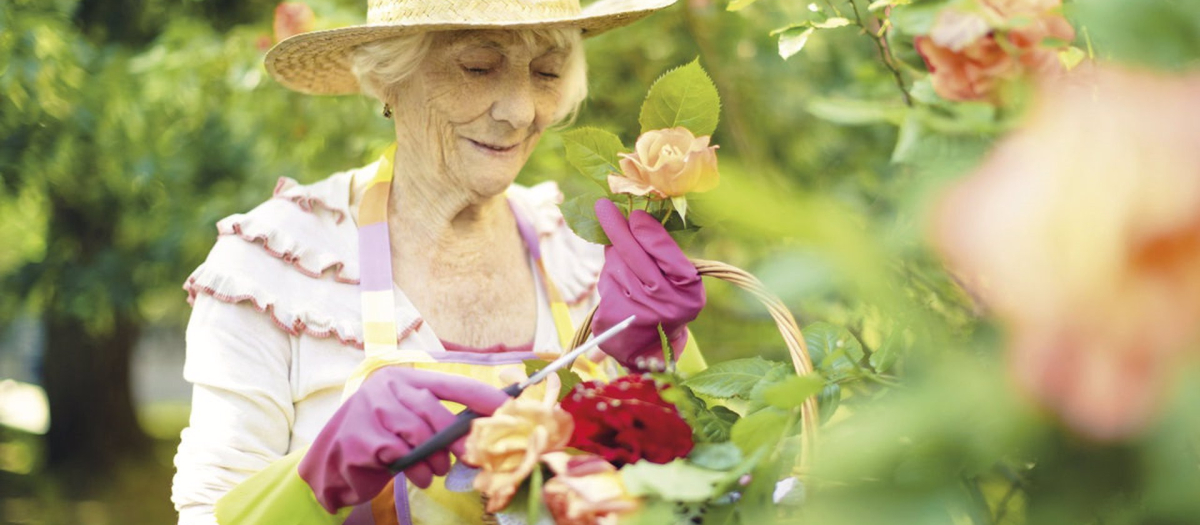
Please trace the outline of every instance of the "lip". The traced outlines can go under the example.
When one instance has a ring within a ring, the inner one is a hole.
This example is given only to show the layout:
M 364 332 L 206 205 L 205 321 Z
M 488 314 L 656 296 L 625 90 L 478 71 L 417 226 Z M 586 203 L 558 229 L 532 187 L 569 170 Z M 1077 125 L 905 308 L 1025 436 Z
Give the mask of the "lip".
M 506 146 L 492 144 L 478 141 L 464 137 L 472 146 L 481 151 L 491 155 L 498 155 L 502 156 L 510 154 L 516 151 L 519 143 Z

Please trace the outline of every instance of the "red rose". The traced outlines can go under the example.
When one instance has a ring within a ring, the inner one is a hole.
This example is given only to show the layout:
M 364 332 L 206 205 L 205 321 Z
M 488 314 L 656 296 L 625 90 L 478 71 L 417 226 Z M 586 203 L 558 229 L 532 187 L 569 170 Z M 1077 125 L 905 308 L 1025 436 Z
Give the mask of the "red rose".
M 692 430 L 679 414 L 675 406 L 662 399 L 654 381 L 639 375 L 629 375 L 607 384 L 591 381 L 577 385 L 562 402 L 562 408 L 572 415 L 575 421 L 575 428 L 568 446 L 598 455 L 618 466 L 643 459 L 661 464 L 686 455 L 693 449 Z

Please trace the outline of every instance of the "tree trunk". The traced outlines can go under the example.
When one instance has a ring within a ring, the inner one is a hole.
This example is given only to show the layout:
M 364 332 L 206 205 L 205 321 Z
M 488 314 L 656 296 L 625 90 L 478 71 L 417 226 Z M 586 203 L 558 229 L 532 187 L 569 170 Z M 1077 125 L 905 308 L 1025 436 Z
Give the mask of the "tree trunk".
M 68 486 L 91 487 L 90 482 L 105 477 L 124 460 L 147 456 L 149 441 L 137 422 L 131 391 L 131 355 L 142 328 L 132 299 L 138 295 L 132 281 L 133 263 L 122 263 L 112 211 L 121 204 L 105 197 L 100 189 L 88 188 L 68 196 L 66 187 L 62 193 L 51 193 L 47 245 L 57 247 L 47 253 L 48 273 L 42 277 L 51 282 L 44 315 L 48 327 L 42 364 L 42 382 L 49 402 L 50 426 L 45 439 L 47 464 L 53 472 L 63 474 Z
M 51 421 L 45 442 L 48 466 L 53 470 L 89 478 L 93 474 L 102 475 L 126 459 L 145 456 L 148 440 L 137 422 L 131 392 L 130 356 L 140 330 L 136 322 L 127 318 L 116 319 L 111 333 L 99 337 L 89 334 L 79 319 L 48 312 L 46 347 L 43 364 L 43 384 L 48 397 Z

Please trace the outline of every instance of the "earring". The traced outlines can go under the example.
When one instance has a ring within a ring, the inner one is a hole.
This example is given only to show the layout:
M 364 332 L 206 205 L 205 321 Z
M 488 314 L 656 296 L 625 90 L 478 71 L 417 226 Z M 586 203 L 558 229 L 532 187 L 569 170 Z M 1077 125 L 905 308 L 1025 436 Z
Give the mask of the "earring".
M 391 110 L 390 104 L 385 103 L 384 106 L 382 114 L 384 118 L 386 118 L 391 119 L 393 115 L 392 108 Z

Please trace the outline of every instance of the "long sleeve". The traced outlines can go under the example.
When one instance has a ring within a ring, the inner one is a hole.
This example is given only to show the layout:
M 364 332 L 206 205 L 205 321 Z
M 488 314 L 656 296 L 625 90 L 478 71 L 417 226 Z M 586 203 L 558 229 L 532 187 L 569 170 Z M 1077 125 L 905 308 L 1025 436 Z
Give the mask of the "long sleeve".
M 290 378 L 292 338 L 273 324 L 271 318 L 247 303 L 230 304 L 202 295 L 196 298 L 186 333 L 186 360 L 183 377 L 193 384 L 193 398 L 189 426 L 183 432 L 175 463 L 177 470 L 173 483 L 172 500 L 180 516 L 179 525 L 214 524 L 213 510 L 216 502 L 232 488 L 287 454 L 291 429 L 295 416 Z

